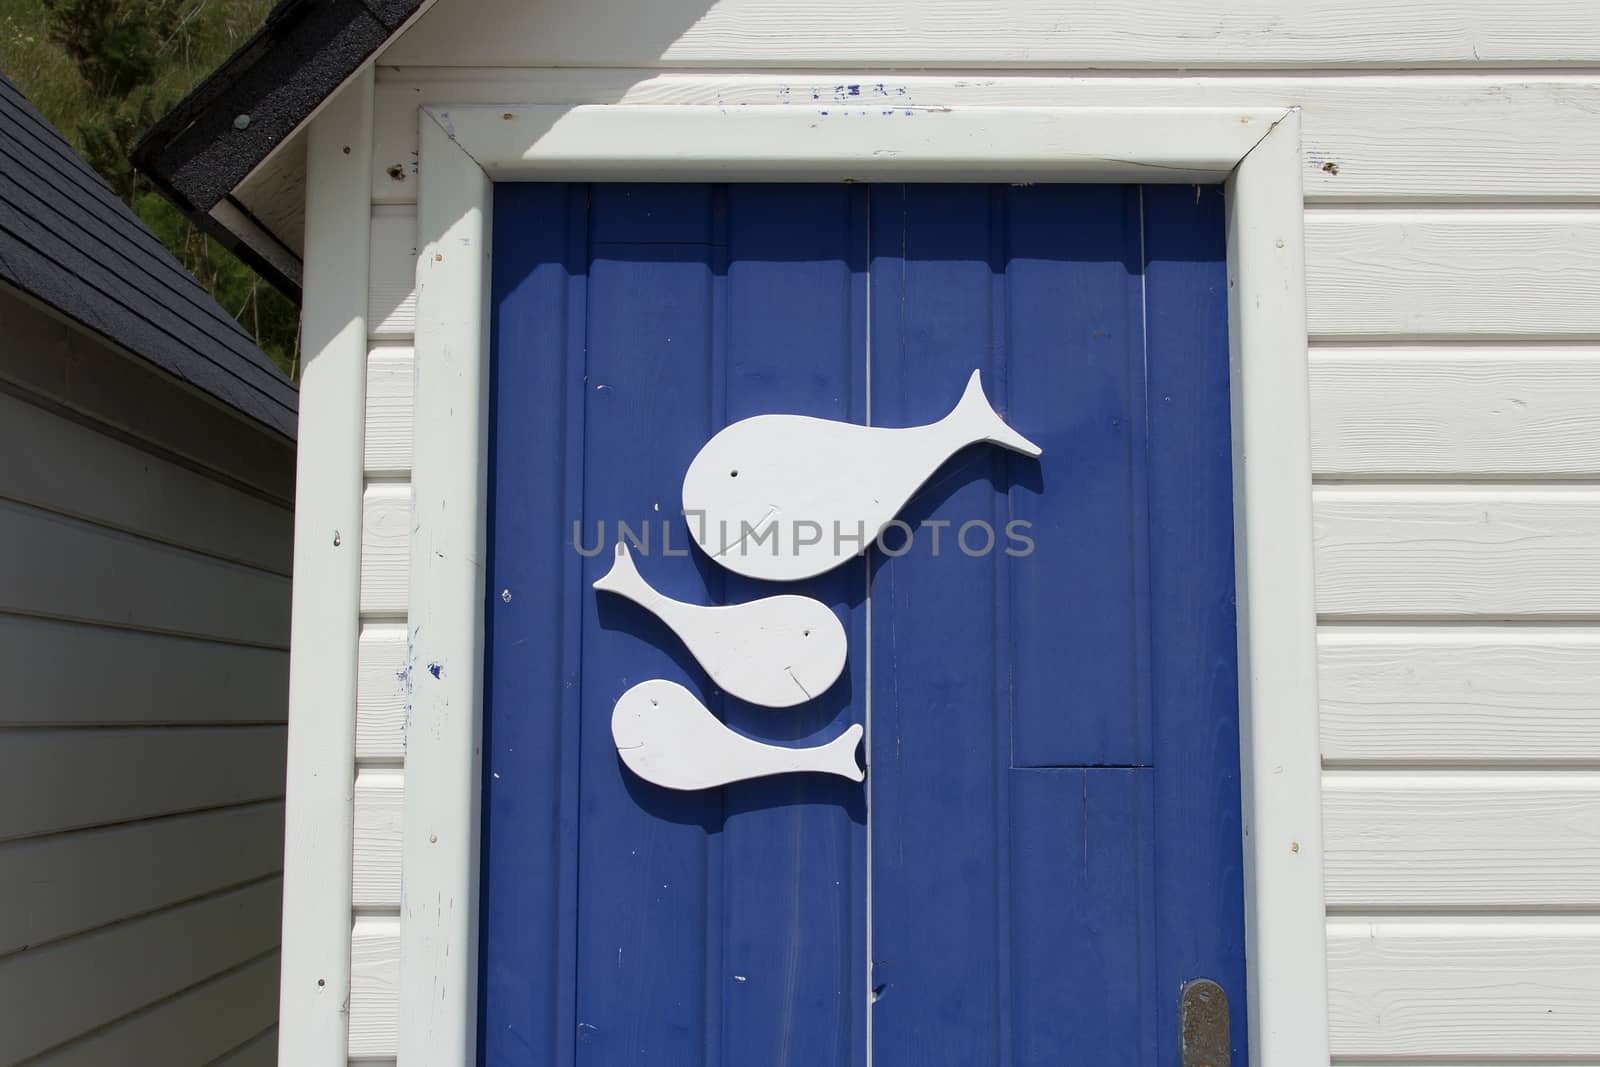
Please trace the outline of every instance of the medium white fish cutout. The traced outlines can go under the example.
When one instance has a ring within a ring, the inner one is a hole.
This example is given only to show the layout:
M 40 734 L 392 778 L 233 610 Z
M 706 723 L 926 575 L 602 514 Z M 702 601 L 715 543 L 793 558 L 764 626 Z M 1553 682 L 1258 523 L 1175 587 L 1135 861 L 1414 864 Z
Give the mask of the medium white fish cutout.
M 811 748 L 788 748 L 761 743 L 740 735 L 719 721 L 689 690 L 670 680 L 657 679 L 639 683 L 624 693 L 615 706 L 612 719 L 613 738 L 622 761 L 636 775 L 659 786 L 676 790 L 699 790 L 770 775 L 799 772 L 831 773 L 859 783 L 866 775 L 856 761 L 855 751 L 864 730 L 860 724 L 852 724 L 834 741 Z
M 702 606 L 672 599 L 651 587 L 637 570 L 625 542 L 617 542 L 613 568 L 592 587 L 623 596 L 653 613 L 679 638 L 719 688 L 743 701 L 775 708 L 791 707 L 819 696 L 840 677 L 847 658 L 848 640 L 843 626 L 826 604 L 808 597 L 785 594 L 727 606 Z
M 909 428 L 870 427 L 797 415 L 761 415 L 735 422 L 712 437 L 693 460 L 683 481 L 682 502 L 691 535 L 706 553 L 735 573 L 764 580 L 799 580 L 820 574 L 863 552 L 923 484 L 954 452 L 977 442 L 990 442 L 1031 457 L 1042 455 L 1039 447 L 1006 425 L 987 399 L 975 370 L 958 404 L 946 417 L 932 424 Z

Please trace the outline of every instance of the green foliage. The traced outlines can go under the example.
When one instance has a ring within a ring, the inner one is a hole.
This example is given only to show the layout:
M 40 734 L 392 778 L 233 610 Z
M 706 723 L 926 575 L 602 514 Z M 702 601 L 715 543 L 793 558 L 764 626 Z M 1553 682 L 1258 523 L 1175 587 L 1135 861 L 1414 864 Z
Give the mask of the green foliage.
M 295 373 L 298 354 L 298 311 L 293 303 L 187 220 L 134 171 L 128 157 L 141 134 L 250 35 L 272 7 L 271 0 L 0 0 L 0 66 L 178 259 L 286 372 Z

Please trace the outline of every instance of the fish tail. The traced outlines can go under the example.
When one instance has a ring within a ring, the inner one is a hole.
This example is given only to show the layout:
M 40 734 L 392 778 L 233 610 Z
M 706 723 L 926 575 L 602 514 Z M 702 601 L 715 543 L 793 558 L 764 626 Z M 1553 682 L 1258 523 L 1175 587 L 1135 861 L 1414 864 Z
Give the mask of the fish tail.
M 865 773 L 856 758 L 856 750 L 865 731 L 860 723 L 850 725 L 837 739 L 822 746 L 820 768 L 828 773 L 836 774 L 855 782 L 864 781 Z
M 979 371 L 975 369 L 962 397 L 949 418 L 959 423 L 972 442 L 983 441 L 990 442 L 1031 457 L 1038 457 L 1043 453 L 1041 448 L 1007 425 L 991 404 L 983 390 Z
M 613 565 L 606 575 L 592 583 L 595 590 L 612 592 L 635 600 L 643 593 L 648 593 L 648 587 L 633 562 L 625 541 L 620 539 L 615 546 L 615 556 Z

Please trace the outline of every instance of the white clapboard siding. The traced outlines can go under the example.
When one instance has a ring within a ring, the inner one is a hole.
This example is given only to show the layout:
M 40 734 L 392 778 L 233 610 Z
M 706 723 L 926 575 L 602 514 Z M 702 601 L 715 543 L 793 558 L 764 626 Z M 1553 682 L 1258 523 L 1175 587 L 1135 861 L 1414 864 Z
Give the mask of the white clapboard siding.
M 375 206 L 371 221 L 370 236 L 368 331 L 373 338 L 405 339 L 413 335 L 415 323 L 415 291 L 416 222 L 414 209 Z
M 290 584 L 288 578 L 10 502 L 0 501 L 0 537 L 7 548 L 0 555 L 0 612 L 55 616 L 151 630 L 196 635 L 279 648 L 285 647 L 289 616 Z
M 1370 921 L 1340 917 L 1329 921 L 1330 1041 L 1335 1057 L 1410 1057 L 1448 1063 L 1451 1057 L 1491 1064 L 1495 1057 L 1542 1062 L 1600 1058 L 1600 919 L 1430 919 Z
M 1324 776 L 1324 817 L 1326 888 L 1329 907 L 1351 911 L 1384 911 L 1392 909 L 1501 908 L 1600 909 L 1600 773 L 1329 771 Z
M 1600 764 L 1600 629 L 1581 627 L 1324 627 L 1319 632 L 1319 688 L 1323 757 L 1331 764 L 1544 762 Z
M 234 559 L 285 575 L 289 574 L 292 549 L 291 511 L 231 487 L 17 398 L 0 393 L 0 497 L 83 518 L 228 559 Z
M 1317 475 L 1346 477 L 1466 475 L 1497 478 L 1595 475 L 1600 472 L 1600 346 L 1574 349 L 1453 347 L 1329 347 L 1313 350 L 1310 366 L 1313 464 Z
M 407 631 L 403 624 L 371 624 L 363 628 L 359 644 L 356 735 L 356 757 L 359 762 L 381 761 L 394 762 L 404 758 L 404 732 L 410 695 Z
M 274 948 L 279 939 L 281 880 L 274 878 L 0 961 L 0 1033 L 5 1035 L 5 1054 L 24 1059 L 192 986 Z
M 1600 105 L 1600 81 L 1570 76 L 1357 75 L 1340 77 L 1236 76 L 1148 77 L 1003 75 L 983 78 L 887 72 L 861 74 L 861 81 L 913 107 L 1062 105 L 1128 107 L 1301 105 L 1303 112 L 1304 193 L 1310 201 L 1410 200 L 1480 202 L 1502 199 L 1579 201 L 1600 199 L 1600 140 L 1592 136 L 1594 116 Z M 542 103 L 721 104 L 727 106 L 808 103 L 813 93 L 831 100 L 838 78 L 790 73 L 643 73 L 632 70 L 429 70 L 381 68 L 375 103 L 373 199 L 382 205 L 416 202 L 417 107 L 425 105 Z
M 169 817 L 57 835 L 0 845 L 0 956 L 265 877 L 281 871 L 283 854 L 283 803 L 273 801 L 235 808 Z
M 359 770 L 356 779 L 354 797 L 354 838 L 353 905 L 357 908 L 380 909 L 400 907 L 401 831 L 404 788 L 404 771 L 386 768 Z
M 205 1067 L 279 1067 L 279 1056 L 278 1027 L 274 1025 L 221 1057 Z
M 1536 0 L 1509 7 L 1486 0 L 1463 0 L 1446 8 L 1424 0 L 1322 0 L 1218 6 L 1205 0 L 1145 0 L 1064 6 L 1035 0 L 996 7 L 963 0 L 894 0 L 866 5 L 844 0 L 735 0 L 656 3 L 644 9 L 623 0 L 565 0 L 534 4 L 521 0 L 476 0 L 436 6 L 383 54 L 385 63 L 424 66 L 780 66 L 811 68 L 884 64 L 901 67 L 1005 68 L 1085 67 L 1268 68 L 1567 63 L 1594 65 L 1600 58 L 1600 11 L 1569 0 Z
M 1325 486 L 1315 489 L 1317 606 L 1324 616 L 1600 616 L 1600 489 L 1565 486 L 1536 487 Z
M 413 350 L 407 346 L 376 346 L 369 352 L 365 406 L 365 470 L 368 475 L 403 476 L 409 472 L 412 459 L 412 409 L 414 362 Z
M 287 654 L 281 650 L 228 644 L 56 620 L 0 615 L 0 678 L 6 679 L 6 697 L 0 701 L 0 725 L 99 725 L 243 723 L 280 723 L 286 720 L 288 669 Z
M 175 996 L 50 1053 L 29 1067 L 105 1067 L 109 1065 L 141 1065 L 212 1064 L 213 1058 L 235 1054 L 240 1034 L 260 1034 L 276 1020 L 279 953 L 270 952 L 210 981 Z
M 399 918 L 362 916 L 355 921 L 352 937 L 349 1016 L 349 1054 L 352 1058 L 391 1059 L 396 1056 L 397 1004 L 399 976 Z
M 144 729 L 43 729 L 13 730 L 0 734 L 0 841 L 151 817 L 280 798 L 284 793 L 285 729 L 282 725 Z
M 1594 336 L 1600 329 L 1600 211 L 1372 210 L 1349 208 L 1311 208 L 1306 216 L 1307 312 L 1311 335 L 1335 338 L 1468 335 L 1536 337 Z
M 364 493 L 362 543 L 360 608 L 363 614 L 403 614 L 407 609 L 412 493 L 408 483 L 380 483 L 369 486 Z

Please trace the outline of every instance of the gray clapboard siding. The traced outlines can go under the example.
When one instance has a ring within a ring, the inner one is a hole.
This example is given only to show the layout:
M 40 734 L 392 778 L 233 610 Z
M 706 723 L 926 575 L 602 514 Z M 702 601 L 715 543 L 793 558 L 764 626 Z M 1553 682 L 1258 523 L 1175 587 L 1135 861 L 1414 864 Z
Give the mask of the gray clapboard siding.
M 1333 765 L 1558 763 L 1600 764 L 1600 629 L 1585 627 L 1339 627 L 1323 627 L 1319 635 L 1319 687 L 1323 757 Z
M 1386 1057 L 1392 1062 L 1448 1063 L 1452 1057 L 1483 1064 L 1497 1061 L 1569 1062 L 1600 1058 L 1600 919 L 1457 919 L 1369 920 L 1337 918 L 1329 921 L 1330 1037 L 1335 1058 Z
M 287 710 L 288 658 L 284 651 L 57 620 L 0 615 L 0 677 L 7 679 L 6 699 L 0 701 L 0 725 L 156 725 L 285 722 Z
M 396 1034 L 400 952 L 398 918 L 362 916 L 355 920 L 352 935 L 348 1051 L 351 1058 L 392 1059 L 397 1055 Z
M 285 728 L 281 726 L 7 730 L 0 738 L 0 841 L 279 798 L 284 794 Z
M 274 878 L 0 961 L 0 1034 L 6 1035 L 6 1053 L 24 1059 L 195 985 L 273 949 L 279 940 L 281 879 Z
M 32 1067 L 105 1067 L 109 1065 L 170 1065 L 203 1063 L 236 1054 L 240 1034 L 260 1034 L 275 1023 L 280 958 L 275 950 L 222 975 L 184 991 L 43 1056 Z
M 80 620 L 162 632 L 186 634 L 283 649 L 289 625 L 289 578 L 11 502 L 0 501 L 0 529 L 8 548 L 0 560 L 0 611 Z
M 205 1067 L 279 1067 L 278 1048 L 278 1027 L 274 1025 L 208 1064 Z
M 369 352 L 365 404 L 365 471 L 370 476 L 404 476 L 410 471 L 412 458 L 412 418 L 414 354 L 409 346 L 376 346 Z
M 1600 211 L 1584 210 L 1370 210 L 1354 208 L 1311 208 L 1306 216 L 1307 312 L 1311 335 L 1332 338 L 1387 337 L 1593 337 L 1600 329 Z
M 1462 475 L 1499 478 L 1582 477 L 1600 473 L 1600 346 L 1577 349 L 1421 346 L 1313 349 L 1310 366 L 1313 466 L 1318 475 L 1344 478 Z
M 359 770 L 356 778 L 354 796 L 354 836 L 353 907 L 369 909 L 398 909 L 400 905 L 401 834 L 404 790 L 404 771 L 384 768 Z
M 1504 618 L 1550 616 L 1600 617 L 1600 489 L 1567 486 L 1517 487 L 1322 486 L 1315 491 L 1317 606 L 1323 616 L 1484 616 Z
M 358 762 L 402 760 L 405 754 L 404 731 L 409 700 L 408 641 L 406 625 L 377 623 L 364 626 L 359 642 L 356 735 L 356 757 Z
M 283 856 L 283 803 L 270 801 L 233 808 L 176 816 L 0 844 L 0 950 L 0 956 L 279 873 Z
M 411 517 L 411 485 L 400 483 L 378 483 L 368 487 L 364 495 L 363 510 L 360 609 L 363 614 L 402 615 L 406 611 L 409 582 Z
M 0 392 L 0 470 L 0 497 L 119 528 L 142 536 L 286 575 L 291 571 L 292 525 L 290 511 L 76 422 Z
M 1331 771 L 1324 777 L 1324 821 L 1327 900 L 1330 907 L 1350 911 L 1534 908 L 1591 910 L 1600 908 L 1600 773 L 1547 773 Z

